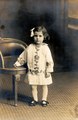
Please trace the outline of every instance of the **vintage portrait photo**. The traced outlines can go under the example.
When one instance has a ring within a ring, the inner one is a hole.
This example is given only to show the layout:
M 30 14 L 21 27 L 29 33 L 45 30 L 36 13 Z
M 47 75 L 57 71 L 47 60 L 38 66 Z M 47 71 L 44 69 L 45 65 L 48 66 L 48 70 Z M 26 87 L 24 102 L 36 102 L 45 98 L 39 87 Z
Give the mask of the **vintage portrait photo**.
M 78 120 L 78 0 L 0 0 L 0 120 Z

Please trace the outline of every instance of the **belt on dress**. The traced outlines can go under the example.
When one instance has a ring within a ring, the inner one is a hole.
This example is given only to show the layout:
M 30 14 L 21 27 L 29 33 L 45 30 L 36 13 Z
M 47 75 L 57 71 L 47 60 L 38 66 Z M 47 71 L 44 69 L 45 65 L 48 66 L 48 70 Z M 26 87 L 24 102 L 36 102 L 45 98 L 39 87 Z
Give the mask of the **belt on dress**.
M 45 73 L 44 71 L 40 70 L 33 70 L 29 69 L 28 72 L 31 72 L 29 73 L 34 74 Z

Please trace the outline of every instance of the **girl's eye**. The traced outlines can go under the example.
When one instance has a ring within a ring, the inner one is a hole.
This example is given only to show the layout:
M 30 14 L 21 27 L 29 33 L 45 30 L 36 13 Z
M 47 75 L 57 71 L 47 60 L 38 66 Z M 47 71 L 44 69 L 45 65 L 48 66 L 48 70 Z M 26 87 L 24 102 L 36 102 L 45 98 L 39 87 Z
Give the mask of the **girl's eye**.
M 39 35 L 39 37 L 42 37 L 42 35 Z
M 33 35 L 36 37 L 38 37 L 38 35 Z M 42 35 L 39 35 L 39 37 L 42 37 Z

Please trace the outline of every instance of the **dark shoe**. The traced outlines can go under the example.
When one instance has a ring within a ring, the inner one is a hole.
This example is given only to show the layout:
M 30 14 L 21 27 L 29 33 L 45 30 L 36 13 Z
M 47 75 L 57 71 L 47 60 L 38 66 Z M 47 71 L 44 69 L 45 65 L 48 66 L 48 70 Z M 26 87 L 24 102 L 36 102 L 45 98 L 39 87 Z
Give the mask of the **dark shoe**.
M 42 100 L 41 103 L 42 106 L 45 107 L 49 104 L 49 102 L 44 100 Z
M 35 106 L 39 103 L 37 101 L 33 100 L 29 103 L 29 106 Z

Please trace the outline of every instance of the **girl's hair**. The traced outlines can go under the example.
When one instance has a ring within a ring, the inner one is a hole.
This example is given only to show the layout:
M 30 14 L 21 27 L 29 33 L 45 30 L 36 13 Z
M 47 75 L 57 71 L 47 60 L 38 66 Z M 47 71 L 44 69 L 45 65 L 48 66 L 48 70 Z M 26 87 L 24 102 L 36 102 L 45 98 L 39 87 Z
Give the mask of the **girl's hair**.
M 48 35 L 47 29 L 43 26 L 39 26 L 37 27 L 36 27 L 33 29 L 33 33 L 42 31 L 42 32 L 44 36 L 44 40 L 49 40 L 50 38 L 49 33 Z M 34 36 L 34 35 L 33 34 L 33 36 Z

